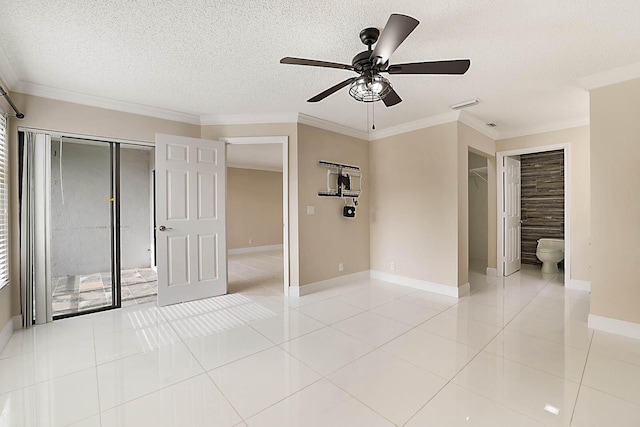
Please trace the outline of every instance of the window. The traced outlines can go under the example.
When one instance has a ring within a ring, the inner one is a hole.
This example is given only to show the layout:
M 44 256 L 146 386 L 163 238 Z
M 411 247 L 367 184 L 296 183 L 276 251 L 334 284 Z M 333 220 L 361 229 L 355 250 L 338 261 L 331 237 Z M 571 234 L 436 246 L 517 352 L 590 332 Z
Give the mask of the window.
M 9 237 L 8 233 L 9 227 L 8 201 L 9 195 L 7 166 L 8 164 L 8 149 L 7 126 L 7 120 L 4 114 L 0 113 L 0 290 L 9 283 L 9 264 L 8 260 L 9 246 Z

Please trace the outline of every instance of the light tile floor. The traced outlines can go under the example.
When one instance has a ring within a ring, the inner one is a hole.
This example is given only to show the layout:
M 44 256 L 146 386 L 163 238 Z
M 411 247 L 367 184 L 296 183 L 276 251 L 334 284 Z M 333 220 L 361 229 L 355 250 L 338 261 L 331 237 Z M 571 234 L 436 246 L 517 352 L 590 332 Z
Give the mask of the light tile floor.
M 0 356 L 0 426 L 70 425 L 87 427 L 104 426 L 406 426 L 410 427 L 433 426 L 640 426 L 640 341 L 588 329 L 586 321 L 589 305 L 589 293 L 564 289 L 562 275 L 542 276 L 538 269 L 526 268 L 508 278 L 493 278 L 476 271 L 470 274 L 472 295 L 458 300 L 373 280 L 355 282 L 299 298 L 283 298 L 277 273 L 255 286 L 251 282 L 252 269 L 238 273 L 239 288 L 235 294 L 161 308 L 146 304 L 59 321 L 15 333 Z

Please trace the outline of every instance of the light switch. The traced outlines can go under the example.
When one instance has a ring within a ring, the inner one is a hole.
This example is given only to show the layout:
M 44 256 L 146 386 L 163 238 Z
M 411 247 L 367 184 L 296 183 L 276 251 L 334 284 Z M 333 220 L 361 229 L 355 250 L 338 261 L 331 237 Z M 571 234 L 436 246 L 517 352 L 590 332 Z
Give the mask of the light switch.
M 315 206 L 307 206 L 307 215 L 314 215 L 315 213 Z

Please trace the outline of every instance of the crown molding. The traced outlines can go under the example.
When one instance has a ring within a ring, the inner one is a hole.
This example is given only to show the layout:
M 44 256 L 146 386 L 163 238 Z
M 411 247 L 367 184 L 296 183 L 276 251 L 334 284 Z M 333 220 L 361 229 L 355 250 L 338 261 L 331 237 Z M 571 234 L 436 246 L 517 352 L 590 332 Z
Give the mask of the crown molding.
M 15 92 L 35 96 L 84 105 L 152 117 L 198 125 L 200 124 L 200 119 L 198 115 L 180 112 L 111 99 L 103 97 L 79 93 L 20 81 L 14 91 Z
M 19 84 L 19 80 L 16 72 L 8 58 L 2 49 L 0 47 L 0 78 L 6 85 L 6 91 L 13 91 L 15 87 Z
M 258 144 L 263 144 L 288 143 L 288 136 L 284 135 L 282 136 L 269 136 L 247 137 L 226 137 L 220 138 L 220 140 L 231 144 L 237 144 L 241 145 L 245 144 L 249 144 L 253 145 Z
M 630 80 L 640 78 L 640 63 L 636 63 L 630 65 L 609 70 L 604 72 L 598 73 L 578 79 L 578 85 L 587 90 L 590 90 Z
M 247 114 L 225 115 L 204 115 L 200 116 L 199 124 L 203 126 L 214 125 L 227 125 L 250 124 L 264 124 L 287 123 L 295 123 L 298 121 L 298 117 L 297 113 L 276 113 L 272 114 Z
M 494 141 L 498 139 L 499 133 L 497 129 L 489 127 L 486 123 L 466 111 L 462 110 L 459 116 L 458 121 L 466 125 L 488 137 Z
M 488 128 L 484 122 L 464 110 L 452 111 L 403 124 L 370 132 L 362 131 L 326 120 L 300 113 L 248 114 L 224 115 L 200 115 L 181 112 L 127 102 L 20 81 L 14 69 L 2 49 L 0 49 L 0 77 L 6 85 L 8 91 L 95 107 L 203 126 L 212 125 L 296 123 L 303 124 L 364 140 L 371 141 L 451 122 L 458 121 L 463 123 L 494 140 L 511 138 L 589 125 L 589 117 L 537 126 L 499 130 Z M 640 63 L 588 76 L 578 80 L 579 85 L 588 90 L 640 77 Z
M 438 125 L 457 121 L 459 119 L 461 111 L 452 111 L 449 112 L 429 117 L 400 125 L 371 132 L 369 140 L 377 140 L 413 131 Z
M 369 141 L 371 136 L 368 132 L 362 131 L 349 127 L 301 113 L 299 113 L 297 119 L 298 123 L 322 129 L 352 137 Z
M 571 120 L 548 123 L 541 125 L 526 127 L 507 129 L 499 132 L 499 136 L 497 139 L 501 140 L 511 138 L 562 130 L 576 127 L 587 126 L 590 124 L 590 120 L 588 116 Z

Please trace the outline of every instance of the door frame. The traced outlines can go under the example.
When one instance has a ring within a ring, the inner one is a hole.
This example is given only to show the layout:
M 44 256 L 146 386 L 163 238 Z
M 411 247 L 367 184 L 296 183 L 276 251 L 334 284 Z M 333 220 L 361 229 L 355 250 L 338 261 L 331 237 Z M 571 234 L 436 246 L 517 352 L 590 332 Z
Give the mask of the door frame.
M 227 137 L 218 139 L 229 144 L 282 144 L 283 176 L 282 183 L 283 199 L 283 257 L 284 279 L 284 296 L 290 296 L 290 272 L 289 211 L 289 136 L 267 136 L 245 137 Z
M 503 158 L 507 157 L 525 154 L 539 153 L 557 150 L 563 150 L 564 160 L 564 233 L 565 247 L 564 270 L 564 286 L 570 289 L 571 279 L 571 202 L 572 198 L 571 187 L 571 168 L 570 143 L 555 144 L 503 151 L 496 152 L 496 165 L 497 171 L 496 175 L 497 189 L 497 225 L 497 274 L 500 278 L 504 276 L 504 269 L 505 257 L 503 256 L 504 238 L 502 227 L 503 185 L 504 163 Z

